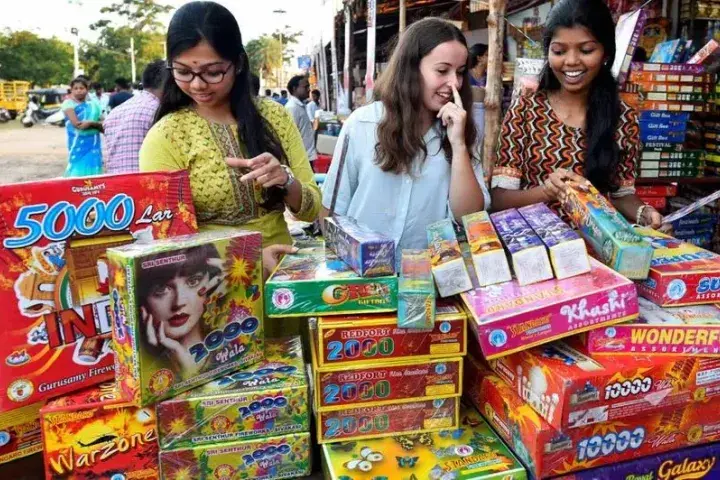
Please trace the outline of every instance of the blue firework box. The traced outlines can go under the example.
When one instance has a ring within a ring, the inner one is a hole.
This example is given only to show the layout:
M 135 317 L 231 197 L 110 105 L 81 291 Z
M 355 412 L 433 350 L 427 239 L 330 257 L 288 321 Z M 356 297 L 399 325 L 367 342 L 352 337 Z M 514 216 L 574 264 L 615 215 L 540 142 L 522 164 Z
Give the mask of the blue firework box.
M 662 121 L 673 122 L 688 123 L 690 116 L 690 114 L 686 112 L 673 112 L 653 110 L 648 110 L 639 112 L 639 122 L 656 121 Z
M 681 144 L 685 141 L 686 135 L 686 130 L 678 131 L 650 130 L 643 130 L 641 127 L 640 138 L 641 142 L 663 142 Z
M 374 231 L 349 217 L 336 215 L 331 217 L 326 217 L 324 222 L 326 247 L 332 250 L 342 260 L 346 263 L 359 275 L 365 277 L 374 277 L 395 275 L 395 241 L 383 234 Z
M 641 121 L 639 122 L 641 132 L 657 133 L 664 132 L 685 132 L 687 129 L 687 121 L 659 120 L 653 120 Z

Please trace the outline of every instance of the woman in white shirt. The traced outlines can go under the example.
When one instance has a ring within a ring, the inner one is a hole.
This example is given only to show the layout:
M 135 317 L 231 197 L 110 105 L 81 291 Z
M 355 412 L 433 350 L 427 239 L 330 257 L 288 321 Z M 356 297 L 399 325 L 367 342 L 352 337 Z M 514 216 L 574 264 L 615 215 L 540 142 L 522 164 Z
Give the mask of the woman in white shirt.
M 369 228 L 386 234 L 395 240 L 399 254 L 402 249 L 427 247 L 426 225 L 450 217 L 457 221 L 464 215 L 485 209 L 489 206 L 490 199 L 483 175 L 475 125 L 467 113 L 472 107 L 472 96 L 468 70 L 468 51 L 465 38 L 457 27 L 441 19 L 427 18 L 413 24 L 402 34 L 385 71 L 376 82 L 376 101 L 355 111 L 345 123 L 339 137 L 334 157 L 324 185 L 321 217 L 327 215 L 337 186 L 335 213 L 351 217 Z M 341 172 L 339 162 L 345 137 L 349 137 L 347 156 Z

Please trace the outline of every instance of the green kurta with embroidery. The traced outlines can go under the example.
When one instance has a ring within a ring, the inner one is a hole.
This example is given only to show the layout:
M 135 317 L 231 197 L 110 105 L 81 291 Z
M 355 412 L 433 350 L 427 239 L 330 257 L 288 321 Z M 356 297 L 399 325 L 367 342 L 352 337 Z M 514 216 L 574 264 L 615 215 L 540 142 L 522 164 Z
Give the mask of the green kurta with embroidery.
M 264 246 L 276 244 L 291 244 L 291 238 L 283 215 L 284 204 L 270 210 L 261 206 L 264 201 L 264 189 L 255 182 L 241 182 L 240 177 L 248 171 L 229 167 L 225 161 L 227 157 L 249 158 L 245 146 L 238 141 L 237 126 L 211 123 L 200 116 L 193 109 L 187 108 L 163 117 L 148 133 L 140 152 L 140 171 L 161 171 L 187 169 L 189 173 L 195 209 L 201 229 L 216 229 L 237 227 L 262 232 Z M 302 202 L 299 211 L 293 213 L 299 220 L 311 222 L 316 219 L 321 206 L 320 195 L 300 134 L 292 118 L 280 104 L 271 100 L 257 99 L 257 105 L 260 113 L 269 125 L 273 128 L 286 156 L 288 165 L 302 188 Z

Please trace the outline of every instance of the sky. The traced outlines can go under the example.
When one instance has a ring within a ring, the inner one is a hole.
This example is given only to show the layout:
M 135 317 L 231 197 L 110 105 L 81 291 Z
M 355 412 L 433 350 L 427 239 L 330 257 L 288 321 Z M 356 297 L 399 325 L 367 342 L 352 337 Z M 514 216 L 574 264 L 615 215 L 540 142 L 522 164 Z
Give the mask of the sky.
M 290 31 L 302 30 L 304 34 L 295 48 L 295 54 L 308 54 L 312 52 L 313 46 L 319 43 L 324 23 L 330 23 L 331 13 L 322 7 L 323 0 L 215 0 L 231 9 L 239 24 L 244 43 L 287 25 Z M 73 38 L 69 30 L 73 27 L 78 28 L 80 37 L 94 40 L 98 35 L 87 27 L 104 16 L 99 13 L 102 7 L 111 4 L 113 0 L 21 0 L 12 3 L 13 8 L 4 8 L 0 17 L 0 29 L 29 30 L 43 37 L 55 36 L 70 42 Z M 166 4 L 178 7 L 188 2 L 184 0 L 158 0 L 158 3 Z M 279 9 L 288 12 L 280 15 L 272 12 Z M 170 15 L 164 20 L 167 25 Z

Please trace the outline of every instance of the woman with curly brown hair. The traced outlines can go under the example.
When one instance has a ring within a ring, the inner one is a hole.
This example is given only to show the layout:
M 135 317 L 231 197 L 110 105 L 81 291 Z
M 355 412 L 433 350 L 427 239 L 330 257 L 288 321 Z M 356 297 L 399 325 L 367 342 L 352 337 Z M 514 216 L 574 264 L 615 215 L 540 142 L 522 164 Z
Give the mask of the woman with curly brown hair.
M 472 96 L 468 68 L 468 49 L 462 33 L 452 24 L 441 19 L 429 18 L 415 23 L 402 34 L 385 71 L 378 80 L 376 88 L 376 101 L 355 111 L 344 124 L 323 192 L 323 216 L 327 214 L 336 192 L 335 213 L 349 216 L 373 230 L 384 233 L 394 239 L 398 250 L 427 247 L 426 226 L 446 218 L 460 219 L 464 215 L 488 208 L 490 200 L 482 169 L 476 129 L 467 112 L 472 110 Z M 348 140 L 347 155 L 341 172 L 339 159 L 346 136 Z

